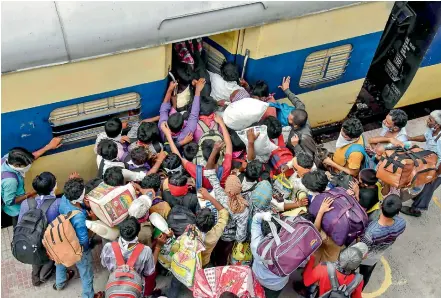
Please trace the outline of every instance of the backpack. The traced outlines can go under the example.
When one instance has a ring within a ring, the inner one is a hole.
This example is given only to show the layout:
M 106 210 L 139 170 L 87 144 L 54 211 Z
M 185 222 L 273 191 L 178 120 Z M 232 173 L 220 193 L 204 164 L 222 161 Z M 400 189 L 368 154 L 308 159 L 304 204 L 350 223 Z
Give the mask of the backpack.
M 170 228 L 171 228 L 176 237 L 178 237 L 183 234 L 188 225 L 191 225 L 196 223 L 196 218 L 195 214 L 191 212 L 188 208 L 185 207 L 180 205 L 175 205 L 171 210 L 167 218 L 167 223 L 169 227 Z
M 349 159 L 350 154 L 354 152 L 359 152 L 363 154 L 363 162 L 361 165 L 360 170 L 363 169 L 375 169 L 375 163 L 373 159 L 367 153 L 365 149 L 365 145 L 357 144 L 351 144 L 345 153 L 345 163 L 346 165 L 348 159 Z M 364 143 L 364 139 L 363 137 L 363 141 Z
M 334 264 L 330 262 L 326 262 L 328 276 L 330 280 L 332 289 L 328 291 L 318 298 L 344 298 L 351 297 L 351 295 L 359 285 L 363 279 L 363 275 L 356 273 L 355 277 L 347 286 L 346 284 L 340 285 L 337 278 L 336 269 Z
M 269 102 L 269 107 L 272 107 L 276 108 L 277 114 L 277 119 L 281 122 L 282 126 L 283 127 L 291 125 L 288 122 L 288 117 L 292 111 L 296 109 L 294 106 L 291 106 L 285 103 L 281 103 Z
M 43 202 L 40 209 L 37 208 L 37 203 L 35 199 L 27 199 L 29 210 L 22 216 L 21 220 L 14 229 L 12 242 L 11 245 L 12 254 L 17 260 L 25 264 L 42 265 L 48 262 L 49 258 L 42 242 L 43 237 L 48 224 L 46 216 L 46 212 L 55 201 L 57 199 L 48 199 Z
M 42 242 L 50 258 L 57 264 L 61 264 L 67 267 L 69 267 L 80 261 L 82 257 L 82 248 L 79 242 L 76 232 L 71 223 L 70 219 L 82 211 L 74 210 L 65 215 L 61 213 L 55 220 L 50 223 L 45 232 Z
M 205 165 L 206 161 L 203 156 L 202 145 L 202 143 L 206 140 L 213 140 L 215 143 L 219 141 L 223 141 L 223 137 L 221 133 L 219 131 L 218 123 L 215 123 L 215 125 L 212 129 L 206 125 L 204 121 L 198 120 L 198 126 L 202 128 L 201 129 L 203 133 L 200 138 L 198 142 L 198 151 L 194 159 L 193 158 L 193 163 L 197 165 Z M 218 160 L 218 162 L 222 162 L 223 160 L 223 153 L 221 150 L 220 156 Z
M 127 262 L 125 262 L 120 248 L 118 242 L 111 242 L 117 265 L 117 269 L 110 274 L 108 281 L 106 285 L 105 296 L 107 298 L 138 298 L 143 297 L 143 279 L 138 272 L 135 271 L 134 267 L 137 260 L 144 249 L 144 245 L 138 243 L 135 247 Z
M 271 154 L 269 162 L 275 174 L 280 174 L 281 172 L 281 167 L 291 161 L 294 157 L 291 151 L 285 146 L 282 135 L 280 135 L 278 139 L 278 145 L 279 147 L 271 152 Z M 293 174 L 293 169 L 289 169 L 285 174 L 288 178 Z
M 257 253 L 266 267 L 274 274 L 281 277 L 288 276 L 300 266 L 321 246 L 322 242 L 320 234 L 315 227 L 313 223 L 299 216 L 293 217 L 288 217 L 283 221 L 273 216 L 272 218 L 278 222 L 281 226 L 281 230 L 278 234 L 274 222 L 268 222 L 272 232 L 267 235 L 259 245 L 257 249 Z

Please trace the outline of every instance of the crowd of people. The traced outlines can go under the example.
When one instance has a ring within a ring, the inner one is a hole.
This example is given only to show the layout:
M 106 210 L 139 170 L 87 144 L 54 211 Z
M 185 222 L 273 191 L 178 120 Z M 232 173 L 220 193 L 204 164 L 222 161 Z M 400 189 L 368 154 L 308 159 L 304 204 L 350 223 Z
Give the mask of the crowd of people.
M 42 262 L 28 261 L 32 266 L 32 284 L 39 287 L 55 272 L 54 290 L 62 291 L 76 273 L 68 266 L 76 264 L 82 283 L 82 297 L 116 297 L 124 291 L 137 291 L 140 297 L 177 297 L 192 289 L 195 297 L 277 297 L 288 284 L 292 273 L 297 271 L 303 278 L 289 286 L 305 297 L 327 297 L 333 292 L 359 298 L 380 258 L 405 230 L 406 223 L 400 213 L 419 217 L 428 207 L 433 194 L 441 182 L 441 110 L 433 111 L 427 119 L 427 130 L 424 135 L 410 137 L 406 132 L 407 114 L 400 109 L 391 110 L 383 122 L 383 129 L 378 137 L 367 139 L 363 136 L 363 126 L 359 119 L 351 118 L 343 122 L 334 152 L 329 152 L 315 143 L 308 119 L 308 108 L 290 89 L 290 77 L 282 78 L 280 87 L 293 106 L 277 103 L 264 80 L 249 84 L 240 77 L 239 68 L 233 63 L 225 61 L 218 74 L 207 71 L 200 39 L 174 45 L 174 77 L 170 82 L 157 116 L 129 125 L 117 118 L 108 119 L 94 146 L 98 177 L 85 182 L 77 172 L 72 173 L 64 186 L 62 197 L 56 197 L 57 179 L 51 172 L 44 172 L 33 178 L 32 191 L 24 190 L 24 177 L 34 161 L 45 152 L 61 146 L 61 138 L 55 138 L 44 148 L 32 153 L 23 148 L 13 148 L 2 159 L 2 211 L 12 218 L 14 227 L 13 254 L 22 262 L 26 251 L 17 252 L 14 245 L 26 237 L 23 233 L 30 224 L 41 225 L 35 218 L 44 218 L 46 230 L 39 230 L 44 243 L 35 247 L 35 251 L 41 249 L 51 256 L 56 255 L 57 224 L 63 224 L 60 215 L 70 223 L 81 249 L 77 256 L 58 255 L 56 263 L 51 257 Z M 389 150 L 414 148 L 415 142 L 425 142 L 425 150 L 437 154 L 436 176 L 424 185 L 396 186 L 387 183 L 377 174 Z M 201 295 L 200 271 L 223 267 L 228 272 L 246 272 L 256 282 L 237 291 L 231 283 L 216 281 L 216 293 Z M 122 218 L 115 224 L 109 224 L 108 207 L 97 213 L 97 194 L 103 189 L 115 191 L 122 189 L 134 197 L 129 204 L 118 206 Z M 105 289 L 94 290 L 91 249 L 102 243 L 101 264 L 111 273 Z M 318 234 L 302 257 L 284 254 L 276 250 L 287 244 L 283 240 L 293 235 L 292 227 L 305 228 L 305 233 L 290 239 L 292 244 L 283 248 L 289 253 L 304 245 L 301 237 Z M 129 275 L 141 277 L 142 288 L 121 288 Z M 171 274 L 172 279 L 167 289 L 157 289 L 155 280 L 158 276 Z M 404 194 L 414 198 L 412 206 L 402 206 Z M 263 109 L 255 116 L 251 110 L 262 105 Z M 360 218 L 361 228 L 357 226 L 355 218 Z M 232 112 L 240 117 L 233 120 Z

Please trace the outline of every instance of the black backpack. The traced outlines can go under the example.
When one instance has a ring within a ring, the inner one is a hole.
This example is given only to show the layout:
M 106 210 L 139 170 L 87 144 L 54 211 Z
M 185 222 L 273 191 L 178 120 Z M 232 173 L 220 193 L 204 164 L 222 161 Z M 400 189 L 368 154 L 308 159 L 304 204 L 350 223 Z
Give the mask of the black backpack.
M 22 216 L 21 220 L 14 229 L 13 233 L 13 237 L 11 245 L 12 255 L 19 261 L 26 264 L 42 265 L 48 262 L 49 258 L 43 245 L 42 240 L 48 224 L 46 216 L 46 213 L 49 208 L 56 199 L 48 199 L 44 201 L 40 209 L 37 209 L 37 203 L 35 199 L 27 199 L 29 210 Z
M 196 216 L 189 209 L 185 207 L 180 205 L 175 205 L 171 210 L 168 216 L 167 221 L 169 228 L 171 228 L 176 237 L 178 237 L 184 233 L 187 226 L 191 225 L 196 223 Z
M 331 283 L 331 289 L 318 298 L 346 298 L 351 297 L 351 295 L 363 279 L 362 275 L 357 273 L 355 277 L 349 285 L 340 285 L 337 278 L 336 269 L 334 264 L 330 262 L 326 263 L 328 275 Z

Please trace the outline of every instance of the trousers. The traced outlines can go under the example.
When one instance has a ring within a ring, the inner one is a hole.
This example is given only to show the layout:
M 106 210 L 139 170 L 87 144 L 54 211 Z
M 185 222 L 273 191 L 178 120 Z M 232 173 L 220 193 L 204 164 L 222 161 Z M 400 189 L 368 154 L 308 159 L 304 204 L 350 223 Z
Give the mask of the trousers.
M 437 177 L 435 180 L 430 183 L 425 185 L 423 190 L 422 191 L 415 199 L 412 205 L 413 208 L 423 210 L 427 210 L 434 193 L 436 190 L 441 184 L 441 177 Z

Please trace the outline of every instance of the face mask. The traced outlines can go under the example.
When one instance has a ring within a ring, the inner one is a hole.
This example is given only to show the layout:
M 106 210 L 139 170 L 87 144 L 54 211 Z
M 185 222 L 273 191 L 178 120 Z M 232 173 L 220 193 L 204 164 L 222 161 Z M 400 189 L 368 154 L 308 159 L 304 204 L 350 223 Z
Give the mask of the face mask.
M 394 131 L 393 127 L 392 129 L 388 127 L 383 123 L 385 122 L 382 122 L 382 128 L 385 129 L 390 132 L 394 132 Z
M 32 165 L 32 164 L 27 165 L 29 166 L 23 167 L 15 167 L 11 165 L 7 164 L 11 167 L 10 168 L 18 172 L 24 177 L 25 177 L 25 173 L 29 171 Z
M 357 140 L 349 140 L 349 141 L 345 139 L 346 138 L 342 135 L 341 131 L 337 141 L 336 146 L 336 148 L 340 148 L 353 143 Z
M 82 195 L 77 199 L 70 202 L 73 204 L 79 203 L 83 205 L 83 203 L 85 195 L 85 189 L 83 189 L 83 192 Z

